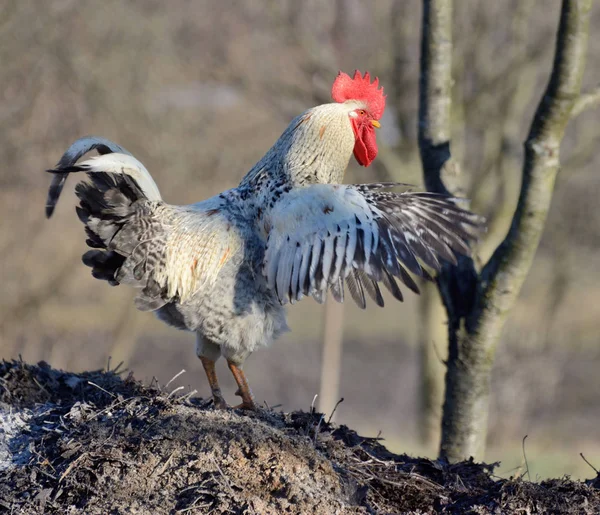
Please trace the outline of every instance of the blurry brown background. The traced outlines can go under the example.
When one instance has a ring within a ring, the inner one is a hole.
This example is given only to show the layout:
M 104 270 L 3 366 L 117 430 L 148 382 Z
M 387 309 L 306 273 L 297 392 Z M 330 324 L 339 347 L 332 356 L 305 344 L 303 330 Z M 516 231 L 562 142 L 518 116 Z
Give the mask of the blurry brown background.
M 123 361 L 141 380 L 156 377 L 162 385 L 183 368 L 187 371 L 175 383 L 196 388 L 203 397 L 210 393 L 194 351 L 194 336 L 167 327 L 132 307 L 133 292 L 94 280 L 79 259 L 85 249 L 83 229 L 75 214 L 72 176 L 52 220 L 43 218 L 49 178 L 44 172 L 78 136 L 102 135 L 126 147 L 148 167 L 168 202 L 181 204 L 198 201 L 236 185 L 244 173 L 260 158 L 297 113 L 329 99 L 329 89 L 337 70 L 367 70 L 379 76 L 389 96 L 377 165 L 367 169 L 352 165 L 346 181 L 363 183 L 387 177 L 422 185 L 416 142 L 419 42 L 421 7 L 419 0 L 254 1 L 48 1 L 6 0 L 0 13 L 0 279 L 0 357 L 48 361 L 55 367 L 81 371 Z M 563 145 L 563 163 L 546 231 L 522 295 L 506 326 L 495 368 L 487 461 L 502 459 L 501 475 L 513 475 L 522 462 L 521 439 L 528 433 L 527 454 L 531 478 L 569 473 L 577 477 L 594 475 L 579 457 L 579 451 L 600 468 L 600 208 L 600 111 L 583 113 L 571 125 Z M 466 193 L 474 199 L 473 208 L 491 219 L 490 234 L 479 250 L 485 258 L 503 237 L 516 203 L 522 152 L 521 145 L 550 70 L 560 0 L 455 1 L 455 86 L 453 150 L 461 163 Z M 390 302 L 384 310 L 372 305 L 364 313 L 350 303 L 345 306 L 345 327 L 340 394 L 345 397 L 336 418 L 371 437 L 381 431 L 391 449 L 435 456 L 437 448 L 421 443 L 417 429 L 420 314 L 418 297 L 409 294 L 404 305 Z M 290 309 L 290 332 L 270 350 L 257 352 L 245 366 L 257 399 L 287 410 L 308 409 L 319 388 L 323 308 L 309 299 Z M 594 5 L 585 88 L 600 83 L 600 5 Z M 220 365 L 227 397 L 233 401 L 233 383 Z M 426 342 L 443 352 L 444 341 Z

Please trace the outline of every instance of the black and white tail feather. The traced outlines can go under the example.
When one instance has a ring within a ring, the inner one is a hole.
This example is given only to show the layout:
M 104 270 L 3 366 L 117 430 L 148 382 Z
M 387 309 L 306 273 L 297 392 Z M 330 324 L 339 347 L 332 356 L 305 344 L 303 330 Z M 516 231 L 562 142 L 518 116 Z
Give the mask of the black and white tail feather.
M 87 236 L 86 244 L 93 249 L 82 256 L 83 263 L 92 268 L 92 275 L 114 286 L 123 283 L 140 288 L 135 304 L 140 309 L 150 311 L 158 309 L 167 303 L 164 286 L 158 283 L 151 272 L 157 272 L 163 264 L 165 238 L 161 236 L 164 231 L 161 223 L 153 215 L 154 208 L 162 202 L 159 190 L 145 167 L 123 148 L 105 139 L 89 137 L 78 140 L 65 153 L 55 168 L 47 171 L 55 174 L 49 191 L 46 211 L 48 218 L 52 215 L 67 176 L 71 173 L 82 172 L 87 174 L 90 182 L 79 182 L 75 189 L 81 204 L 76 208 L 80 220 L 84 223 Z M 102 155 L 77 164 L 77 160 L 94 148 Z M 152 248 L 148 248 L 150 241 Z
M 53 170 L 50 170 L 55 173 L 49 188 L 46 205 L 46 214 L 47 218 L 51 218 L 69 173 L 67 169 L 75 164 L 79 159 L 92 150 L 96 150 L 101 155 L 112 153 L 118 153 L 131 155 L 127 150 L 113 142 L 104 138 L 91 136 L 87 136 L 79 139 L 73 143 L 63 155 Z
M 418 276 L 431 279 L 428 269 L 439 271 L 443 260 L 456 265 L 456 254 L 470 255 L 469 241 L 475 240 L 483 229 L 484 219 L 456 205 L 459 199 L 427 192 L 396 193 L 382 190 L 402 184 L 394 183 L 379 183 L 356 185 L 341 185 L 319 184 L 293 190 L 280 200 L 269 214 L 271 229 L 268 238 L 264 269 L 269 286 L 275 290 L 281 303 L 295 302 L 308 295 L 323 303 L 329 288 L 337 302 L 344 301 L 344 283 L 357 306 L 366 308 L 365 292 L 379 307 L 385 304 L 379 286 L 380 281 L 400 302 L 403 298 L 397 278 L 415 293 L 420 291 L 407 270 Z

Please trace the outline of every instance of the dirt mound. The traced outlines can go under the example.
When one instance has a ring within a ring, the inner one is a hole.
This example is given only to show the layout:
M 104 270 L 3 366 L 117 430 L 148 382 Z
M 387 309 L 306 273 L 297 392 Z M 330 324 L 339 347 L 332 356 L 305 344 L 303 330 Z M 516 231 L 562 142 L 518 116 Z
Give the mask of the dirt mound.
M 520 480 L 495 480 L 492 476 L 494 466 L 469 462 L 454 465 L 389 453 L 376 439 L 362 438 L 349 428 L 330 425 L 320 413 L 297 412 L 288 414 L 266 409 L 256 413 L 213 410 L 208 402 L 167 392 L 155 386 L 144 386 L 131 377 L 123 378 L 113 370 L 73 374 L 56 370 L 44 363 L 33 366 L 14 361 L 0 364 L 0 510 L 12 513 L 77 513 L 94 514 L 117 513 L 163 514 L 182 513 L 250 513 L 263 514 L 296 513 L 348 514 L 369 513 L 516 513 L 600 513 L 600 491 L 589 485 L 562 479 L 535 484 Z

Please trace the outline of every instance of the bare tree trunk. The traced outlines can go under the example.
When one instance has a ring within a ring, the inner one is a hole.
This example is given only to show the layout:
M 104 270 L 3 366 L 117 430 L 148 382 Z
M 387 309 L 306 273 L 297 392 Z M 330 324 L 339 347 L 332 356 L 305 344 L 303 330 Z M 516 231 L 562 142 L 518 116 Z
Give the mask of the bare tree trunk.
M 549 84 L 536 112 L 525 146 L 525 158 L 519 201 L 508 234 L 478 275 L 471 259 L 460 259 L 457 267 L 444 267 L 438 279 L 438 285 L 449 319 L 449 348 L 440 456 L 454 462 L 471 457 L 481 458 L 484 450 L 488 415 L 490 380 L 495 349 L 505 320 L 516 299 L 531 265 L 543 230 L 553 191 L 554 181 L 559 168 L 559 148 L 566 126 L 579 102 L 582 76 L 585 65 L 591 0 L 563 0 L 557 39 L 554 64 Z M 426 185 L 432 191 L 447 192 L 443 173 L 451 168 L 449 124 L 451 76 L 451 0 L 424 0 L 421 66 L 421 81 L 419 123 L 419 143 Z
M 446 173 L 459 170 L 451 157 L 450 147 L 451 131 L 452 47 L 452 0 L 423 0 L 423 11 L 421 47 L 418 139 L 425 183 L 428 190 L 446 194 L 450 193 L 454 194 L 458 188 L 456 174 Z M 456 285 L 470 285 L 475 274 L 471 259 L 461 258 L 455 273 L 460 272 L 464 277 Z M 440 275 L 439 284 L 443 302 L 449 314 L 449 326 L 457 317 L 450 315 L 450 310 L 442 289 L 443 282 L 449 271 L 446 267 Z M 427 415 L 431 418 L 435 414 L 430 411 Z M 453 331 L 450 326 L 449 333 L 451 339 Z M 425 323 L 430 324 L 434 321 L 429 319 Z M 429 313 L 428 318 L 433 315 Z
M 341 364 L 343 333 L 343 304 L 336 302 L 332 298 L 328 298 L 325 305 L 325 310 L 323 326 L 323 349 L 321 365 L 321 373 L 319 403 L 319 409 L 322 413 L 329 414 L 333 413 L 334 408 L 340 397 L 339 387 L 341 374 Z M 334 413 L 332 419 L 336 418 Z

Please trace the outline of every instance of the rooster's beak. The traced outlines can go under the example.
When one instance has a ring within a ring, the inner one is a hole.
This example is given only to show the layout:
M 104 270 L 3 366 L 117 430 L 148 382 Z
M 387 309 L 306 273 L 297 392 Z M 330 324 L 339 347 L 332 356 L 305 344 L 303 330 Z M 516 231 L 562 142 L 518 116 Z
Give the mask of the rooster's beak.
M 373 119 L 372 121 L 371 119 L 371 124 L 376 128 L 381 128 L 381 125 L 379 121 Z

